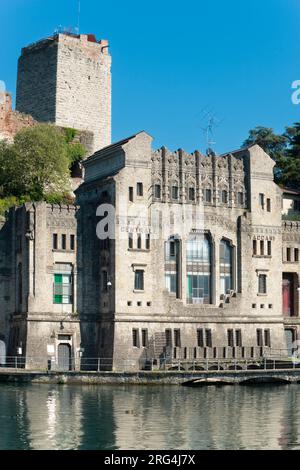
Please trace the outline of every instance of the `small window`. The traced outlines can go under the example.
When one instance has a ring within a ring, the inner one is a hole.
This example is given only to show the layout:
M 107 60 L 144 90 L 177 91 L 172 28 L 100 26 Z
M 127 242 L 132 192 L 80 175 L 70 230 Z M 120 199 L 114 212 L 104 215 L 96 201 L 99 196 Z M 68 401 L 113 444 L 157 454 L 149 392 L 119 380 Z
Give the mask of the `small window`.
M 257 346 L 259 347 L 263 347 L 263 333 L 262 329 L 257 329 Z
M 141 182 L 137 183 L 137 196 L 142 197 L 143 195 L 143 183 L 139 183 Z
M 142 329 L 142 347 L 144 348 L 148 348 L 148 329 Z
M 132 332 L 133 343 L 133 347 L 138 348 L 140 347 L 139 340 L 139 330 L 137 329 L 133 329 Z
M 150 250 L 150 234 L 146 234 L 145 242 L 145 246 L 146 250 Z
M 203 329 L 198 329 L 197 332 L 197 343 L 198 347 L 203 348 L 204 346 L 204 340 Z
M 130 301 L 128 301 L 127 304 L 127 306 L 132 306 L 132 302 Z
M 107 292 L 108 290 L 108 275 L 107 271 L 103 270 L 105 271 L 102 271 L 102 290 L 103 292 Z
M 243 192 L 238 192 L 237 198 L 238 204 L 239 205 L 244 205 L 244 196 Z
M 211 348 L 212 348 L 212 333 L 210 329 L 206 329 L 205 331 L 206 341 L 206 347 Z
M 74 251 L 75 249 L 75 237 L 74 235 L 70 235 L 70 250 Z
M 62 250 L 66 250 L 66 236 L 64 233 L 61 238 L 61 242 Z
M 211 189 L 206 189 L 205 192 L 204 196 L 205 202 L 210 203 L 211 203 L 212 199 L 212 193 Z
M 227 330 L 228 346 L 230 347 L 234 347 L 234 332 L 231 328 L 230 330 Z
M 192 187 L 190 187 L 189 190 L 189 201 L 195 201 L 195 189 Z
M 139 249 L 139 251 L 142 247 L 142 239 L 141 234 L 138 234 L 137 239 L 137 249 Z
M 297 248 L 295 248 L 294 253 L 294 258 L 295 262 L 299 262 L 299 249 Z
M 290 262 L 291 260 L 291 249 L 289 248 L 287 248 L 287 261 Z
M 259 275 L 259 294 L 267 294 L 267 276 L 265 275 Z
M 236 336 L 236 346 L 238 347 L 242 347 L 242 331 L 240 330 L 236 330 L 235 334 Z
M 134 234 L 130 233 L 128 235 L 128 247 L 129 249 L 133 249 L 133 235 Z
M 271 199 L 268 198 L 267 201 L 267 212 L 271 212 Z
M 268 252 L 268 256 L 272 256 L 272 242 L 270 241 L 267 242 Z
M 269 304 L 269 309 L 273 309 L 273 304 Z
M 178 186 L 172 186 L 172 199 L 177 200 L 178 198 Z
M 129 187 L 129 201 L 132 202 L 133 202 L 133 187 Z
M 265 331 L 264 329 L 264 336 L 265 346 L 267 347 L 271 347 L 271 342 L 270 329 L 266 329 Z
M 170 257 L 174 258 L 176 255 L 176 245 L 175 241 L 170 241 Z
M 263 256 L 264 256 L 264 241 L 260 241 L 260 255 Z
M 257 305 L 256 304 L 252 304 L 252 309 L 256 309 L 257 307 Z
M 261 309 L 264 309 L 265 307 L 264 303 L 263 305 L 262 303 L 260 306 Z
M 225 190 L 224 189 L 221 193 L 221 200 L 223 204 L 227 204 L 228 202 L 228 192 Z
M 136 270 L 135 273 L 135 290 L 144 290 L 144 271 L 142 270 Z
M 53 249 L 57 250 L 58 248 L 58 236 L 57 234 L 53 234 Z
M 160 199 L 161 197 L 161 186 L 157 184 L 154 187 L 154 196 L 156 199 Z
M 181 336 L 180 329 L 175 329 L 174 332 L 174 343 L 175 347 L 181 347 Z
M 259 196 L 259 204 L 262 209 L 264 209 L 265 205 L 265 198 L 264 194 L 260 193 Z
M 166 347 L 172 347 L 172 330 L 170 329 L 169 329 L 165 330 Z
M 152 304 L 149 300 L 147 303 L 147 307 L 151 307 L 152 305 Z
M 256 256 L 257 254 L 257 241 L 255 240 L 253 240 L 253 256 Z
M 142 302 L 140 301 L 138 301 L 137 304 L 138 307 L 142 307 Z

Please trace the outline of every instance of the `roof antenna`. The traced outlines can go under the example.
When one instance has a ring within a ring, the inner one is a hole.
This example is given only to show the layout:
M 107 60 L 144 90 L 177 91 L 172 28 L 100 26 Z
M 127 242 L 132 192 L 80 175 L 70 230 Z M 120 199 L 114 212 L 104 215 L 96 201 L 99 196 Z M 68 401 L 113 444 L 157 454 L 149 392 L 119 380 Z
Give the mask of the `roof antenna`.
M 203 113 L 203 120 L 205 121 L 206 125 L 206 126 L 202 128 L 202 130 L 205 136 L 206 140 L 206 144 L 207 148 L 206 153 L 208 156 L 215 155 L 215 150 L 214 152 L 213 147 L 216 143 L 214 139 L 214 132 L 215 128 L 219 126 L 221 122 L 215 115 L 212 111 L 213 110 L 205 110 L 204 108 Z

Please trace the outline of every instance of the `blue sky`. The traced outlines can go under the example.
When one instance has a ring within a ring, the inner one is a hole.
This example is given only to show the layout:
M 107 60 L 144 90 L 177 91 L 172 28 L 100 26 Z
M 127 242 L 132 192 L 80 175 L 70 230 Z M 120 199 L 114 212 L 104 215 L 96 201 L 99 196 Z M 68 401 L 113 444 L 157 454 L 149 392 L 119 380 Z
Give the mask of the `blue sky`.
M 113 58 L 113 141 L 117 140 L 141 130 L 147 130 L 154 138 L 154 147 L 165 145 L 173 150 L 180 147 L 190 152 L 199 149 L 205 152 L 206 140 L 203 130 L 207 122 L 205 115 L 208 110 L 215 116 L 219 123 L 214 132 L 215 148 L 220 153 L 240 147 L 250 128 L 259 125 L 273 127 L 276 132 L 282 132 L 285 126 L 300 120 L 300 107 L 291 103 L 291 85 L 294 80 L 300 80 L 300 0 L 210 0 L 149 0 L 105 1 L 81 0 L 80 33 L 94 33 L 99 38 L 109 39 Z M 17 61 L 21 47 L 53 33 L 58 26 L 68 27 L 77 25 L 77 0 L 0 0 L 0 80 L 4 80 L 8 89 L 15 96 Z

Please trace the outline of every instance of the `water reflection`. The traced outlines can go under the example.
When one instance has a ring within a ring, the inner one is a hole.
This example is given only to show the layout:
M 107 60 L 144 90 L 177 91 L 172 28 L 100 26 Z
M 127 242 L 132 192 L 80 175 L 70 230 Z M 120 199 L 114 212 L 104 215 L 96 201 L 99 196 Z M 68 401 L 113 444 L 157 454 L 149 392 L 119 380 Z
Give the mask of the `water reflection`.
M 0 449 L 159 449 L 163 450 L 178 449 L 300 449 L 300 386 L 296 385 L 283 386 L 206 388 L 198 389 L 186 389 L 181 387 L 107 386 L 59 386 L 37 385 L 20 386 L 0 385 Z

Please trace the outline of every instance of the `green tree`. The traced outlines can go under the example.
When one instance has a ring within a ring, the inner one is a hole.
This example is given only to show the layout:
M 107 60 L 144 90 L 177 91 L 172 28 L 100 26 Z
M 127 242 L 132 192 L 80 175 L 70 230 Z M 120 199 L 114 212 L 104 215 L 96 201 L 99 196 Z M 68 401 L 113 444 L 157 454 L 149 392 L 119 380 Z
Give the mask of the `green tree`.
M 259 126 L 249 131 L 249 137 L 244 141 L 243 147 L 247 147 L 252 145 L 257 144 L 263 148 L 265 152 L 269 155 L 276 161 L 281 158 L 285 155 L 286 149 L 288 142 L 288 137 L 284 135 L 278 135 L 274 133 L 273 129 L 265 127 Z

